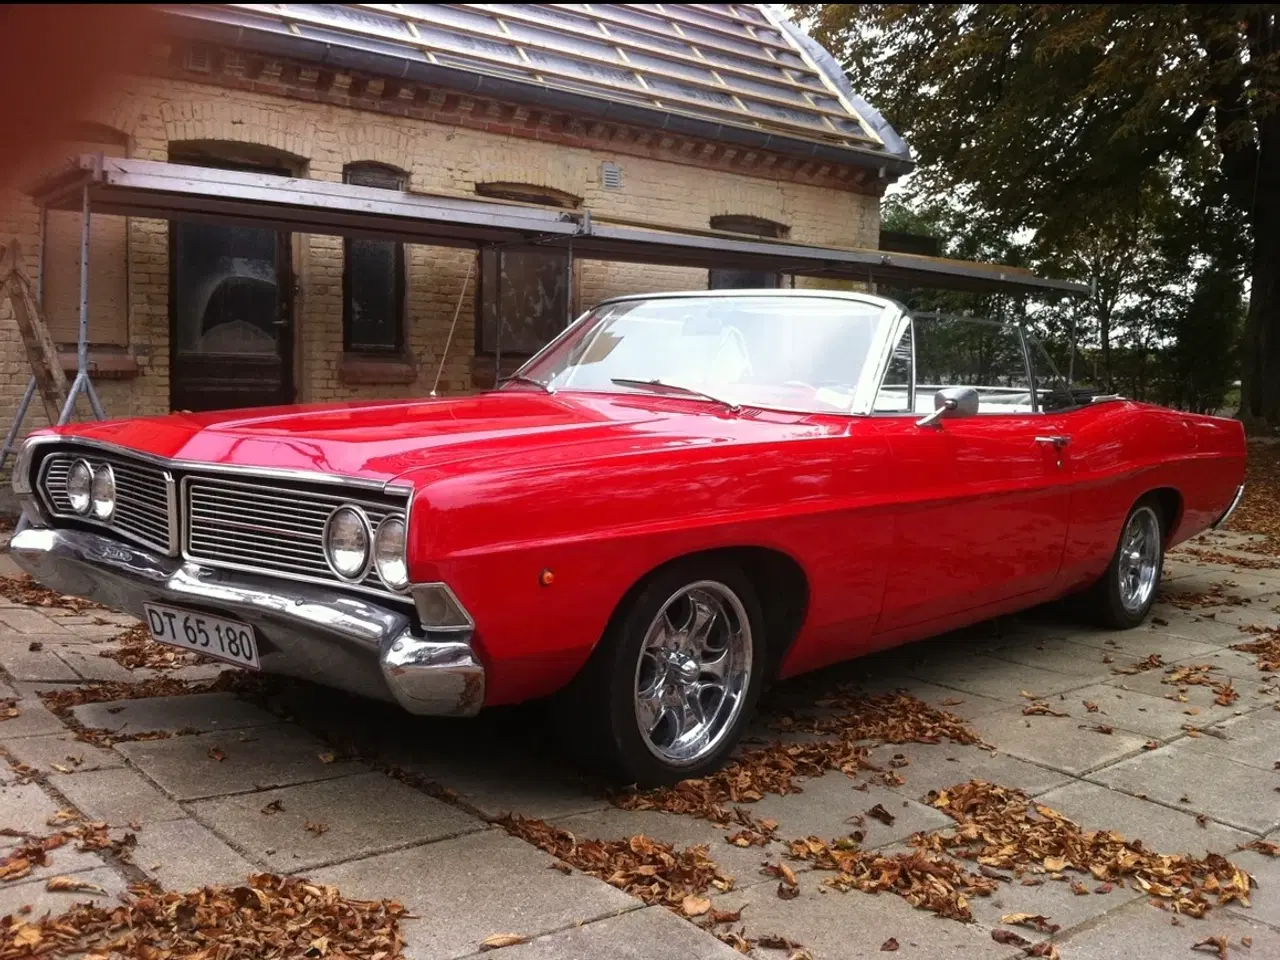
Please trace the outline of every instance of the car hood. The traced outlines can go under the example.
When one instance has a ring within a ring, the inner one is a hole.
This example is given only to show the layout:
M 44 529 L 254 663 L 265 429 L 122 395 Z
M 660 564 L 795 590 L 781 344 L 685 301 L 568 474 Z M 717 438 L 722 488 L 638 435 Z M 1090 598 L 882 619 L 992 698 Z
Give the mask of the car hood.
M 263 408 L 79 424 L 59 430 L 63 434 L 107 442 L 150 454 L 188 462 L 287 469 L 387 481 L 427 467 L 434 474 L 477 458 L 578 457 L 590 454 L 574 450 L 591 443 L 590 451 L 636 452 L 650 448 L 725 441 L 735 435 L 793 429 L 814 431 L 801 415 L 752 412 L 739 416 L 701 400 L 640 395 L 541 394 L 519 388 L 464 397 Z

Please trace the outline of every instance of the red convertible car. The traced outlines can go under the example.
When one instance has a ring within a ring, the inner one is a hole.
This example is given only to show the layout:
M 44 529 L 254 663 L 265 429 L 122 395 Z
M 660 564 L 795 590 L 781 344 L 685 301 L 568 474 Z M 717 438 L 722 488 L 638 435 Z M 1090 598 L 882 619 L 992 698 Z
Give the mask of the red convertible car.
M 1121 629 L 1141 623 L 1154 600 L 1164 549 L 1225 519 L 1241 493 L 1246 444 L 1238 422 L 1064 390 L 1039 344 L 1019 327 L 961 318 L 913 317 L 891 300 L 854 293 L 767 290 L 684 293 L 616 298 L 586 313 L 498 390 L 461 398 L 337 404 L 110 421 L 43 431 L 27 440 L 12 480 L 31 524 L 12 540 L 11 554 L 42 583 L 143 617 L 156 640 L 250 668 L 287 674 L 397 702 L 416 714 L 469 715 L 483 707 L 554 695 L 576 746 L 620 780 L 650 783 L 701 775 L 725 760 L 767 682 L 1079 591 L 1099 621 Z

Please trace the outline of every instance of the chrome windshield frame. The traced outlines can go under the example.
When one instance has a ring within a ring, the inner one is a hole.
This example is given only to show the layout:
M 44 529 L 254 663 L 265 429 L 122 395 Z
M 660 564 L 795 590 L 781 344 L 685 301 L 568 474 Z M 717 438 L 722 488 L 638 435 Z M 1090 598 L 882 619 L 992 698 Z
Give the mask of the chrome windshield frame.
M 906 312 L 902 305 L 886 297 L 850 291 L 787 289 L 730 290 L 675 291 L 674 292 L 620 296 L 604 300 L 581 315 L 517 369 L 516 374 L 526 375 L 549 355 L 582 330 L 583 326 L 602 311 L 613 305 L 624 302 L 675 299 L 729 299 L 737 297 L 800 299 L 817 299 L 855 302 L 880 307 L 880 313 L 861 369 L 856 372 L 855 389 L 848 410 L 818 411 L 768 404 L 743 403 L 744 406 L 754 406 L 791 413 L 865 416 L 871 413 L 880 382 L 891 359 L 895 338 Z M 569 386 L 557 386 L 555 391 L 571 393 L 576 391 L 605 394 L 612 391 L 593 389 L 589 391 Z

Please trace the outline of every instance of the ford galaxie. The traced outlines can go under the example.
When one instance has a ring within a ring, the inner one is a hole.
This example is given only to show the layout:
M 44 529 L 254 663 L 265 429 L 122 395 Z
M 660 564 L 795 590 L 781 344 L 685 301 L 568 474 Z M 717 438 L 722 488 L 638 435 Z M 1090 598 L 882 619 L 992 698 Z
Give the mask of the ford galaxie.
M 155 639 L 251 669 L 287 674 L 398 703 L 415 714 L 468 715 L 488 706 L 553 696 L 576 749 L 622 782 L 654 783 L 703 774 L 725 761 L 768 682 L 1074 593 L 1095 618 L 1116 629 L 1140 624 L 1152 608 L 1165 549 L 1221 521 L 1240 497 L 1246 449 L 1240 423 L 1064 389 L 1038 341 L 1017 326 L 953 317 L 913 317 L 892 300 L 855 293 L 756 290 L 618 297 L 587 312 L 498 389 L 470 397 L 346 403 L 115 420 L 39 431 L 25 442 L 12 480 L 30 522 L 10 546 L 17 562 L 48 586 L 141 616 Z

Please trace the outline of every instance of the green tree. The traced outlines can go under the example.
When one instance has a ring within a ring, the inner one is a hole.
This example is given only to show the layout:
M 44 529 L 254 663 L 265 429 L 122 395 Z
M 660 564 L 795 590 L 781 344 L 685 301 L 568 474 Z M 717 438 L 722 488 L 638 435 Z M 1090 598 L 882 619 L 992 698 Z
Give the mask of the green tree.
M 1250 297 L 1242 345 L 1242 418 L 1253 424 L 1280 427 L 1280 50 L 1280 4 L 801 4 L 794 8 L 819 40 L 844 61 L 854 85 L 891 118 L 922 162 L 912 189 L 931 197 L 951 196 L 990 217 L 992 226 L 1009 234 L 1029 227 L 1042 257 L 1062 261 L 1069 250 L 1097 263 L 1100 277 L 1125 262 L 1124 225 L 1144 221 L 1152 195 L 1194 199 L 1218 188 L 1244 244 Z M 1207 254 L 1219 261 L 1217 293 L 1231 290 L 1230 249 Z M 1123 297 L 1092 307 L 1109 325 Z M 1110 351 L 1111 329 L 1098 331 L 1105 350 Z M 1204 250 L 1191 259 L 1204 266 Z M 1213 299 L 1205 287 L 1198 302 Z

